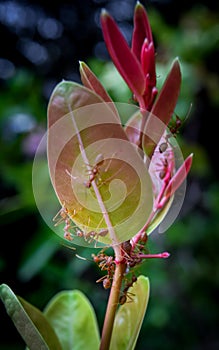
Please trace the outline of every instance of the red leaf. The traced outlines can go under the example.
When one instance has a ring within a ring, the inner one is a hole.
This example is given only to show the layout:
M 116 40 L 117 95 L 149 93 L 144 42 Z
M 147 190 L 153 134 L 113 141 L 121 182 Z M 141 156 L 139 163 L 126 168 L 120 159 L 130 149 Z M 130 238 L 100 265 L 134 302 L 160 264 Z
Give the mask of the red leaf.
M 154 104 L 148 119 L 146 123 L 142 141 L 142 146 L 146 154 L 150 157 L 152 157 L 155 148 L 164 132 L 166 127 L 169 123 L 175 108 L 179 94 L 180 90 L 181 80 L 181 74 L 180 67 L 178 59 L 175 59 L 173 63 L 170 71 Z M 154 120 L 154 115 L 159 122 L 159 128 Z M 156 136 L 155 138 L 150 135 L 151 131 Z M 151 130 L 149 133 L 148 130 Z
M 140 62 L 142 45 L 143 45 L 145 39 L 147 39 L 149 43 L 154 41 L 153 40 L 152 33 L 150 25 L 146 11 L 143 5 L 138 2 L 136 5 L 135 9 L 134 18 L 134 26 L 132 42 L 132 50 Z
M 109 106 L 118 118 L 120 121 L 120 118 L 117 110 L 111 98 L 99 80 L 96 76 L 91 70 L 84 62 L 80 62 L 80 68 L 81 80 L 84 86 L 95 92 L 95 93 L 101 97 L 104 101 L 109 103 Z
M 121 75 L 124 79 L 136 97 L 137 98 L 143 95 L 145 88 L 145 79 L 140 63 L 132 52 L 120 31 L 117 25 L 111 16 L 104 10 L 101 15 L 101 21 L 103 34 L 106 45 L 113 62 Z
M 87 63 L 81 62 L 80 63 L 80 68 L 81 80 L 84 86 L 92 90 L 102 97 L 102 99 L 106 102 L 112 102 L 112 100 L 97 77 L 96 76 L 86 64 Z

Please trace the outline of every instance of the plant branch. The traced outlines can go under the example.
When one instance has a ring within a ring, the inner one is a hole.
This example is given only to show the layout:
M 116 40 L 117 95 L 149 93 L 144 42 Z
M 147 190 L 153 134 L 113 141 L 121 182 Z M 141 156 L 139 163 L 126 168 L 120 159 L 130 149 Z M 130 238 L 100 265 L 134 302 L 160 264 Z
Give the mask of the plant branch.
M 120 291 L 124 274 L 126 268 L 126 264 L 124 263 L 120 263 L 116 265 L 116 267 L 114 275 L 113 282 L 111 289 L 109 298 L 103 327 L 102 334 L 101 342 L 99 350 L 109 350 L 113 327 L 114 322 L 117 308 L 119 301 Z
M 112 240 L 112 244 L 114 247 L 115 254 L 118 261 L 120 261 L 121 260 L 121 256 L 120 252 L 119 243 L 117 239 L 115 231 L 113 227 L 106 207 L 105 206 L 100 191 L 94 179 L 91 183 L 91 184 L 95 193 L 99 206 L 108 229 L 111 240 Z M 89 171 L 89 160 L 87 156 L 81 136 L 75 120 L 73 111 L 70 104 L 69 103 L 68 107 L 71 114 L 71 119 L 76 132 L 77 137 L 79 145 L 79 147 L 83 161 L 86 165 Z

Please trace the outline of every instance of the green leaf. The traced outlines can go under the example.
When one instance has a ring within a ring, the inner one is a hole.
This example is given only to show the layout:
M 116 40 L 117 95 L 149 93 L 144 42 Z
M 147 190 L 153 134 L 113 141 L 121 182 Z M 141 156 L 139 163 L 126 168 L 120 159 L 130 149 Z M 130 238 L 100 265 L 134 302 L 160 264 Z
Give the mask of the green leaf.
M 32 350 L 61 350 L 62 348 L 56 335 L 54 331 L 45 317 L 42 312 L 21 298 L 18 298 L 13 292 L 5 283 L 0 286 L 0 295 L 3 302 L 6 308 L 8 314 L 11 318 L 15 325 L 18 331 L 21 335 L 28 347 Z
M 90 233 L 94 234 L 97 241 L 106 244 L 116 244 L 132 238 L 143 226 L 150 214 L 152 207 L 152 184 L 146 168 L 139 154 L 128 138 L 117 116 L 113 111 L 109 104 L 104 102 L 96 93 L 78 84 L 71 82 L 62 82 L 55 89 L 51 97 L 48 109 L 48 157 L 51 180 L 62 207 L 75 224 L 82 230 L 80 234 L 67 222 L 74 237 L 68 235 L 69 239 L 78 244 L 83 240 L 91 241 L 93 236 L 89 236 Z M 101 232 L 107 232 L 103 236 Z
M 95 314 L 92 306 L 84 294 L 77 290 L 71 291 L 64 291 L 57 294 L 49 303 L 44 312 L 51 325 L 52 325 L 62 345 L 62 350 L 82 350 L 86 349 L 93 350 L 98 350 L 99 346 L 99 333 Z
M 110 350 L 133 350 L 136 344 L 137 340 L 141 327 L 145 314 L 148 302 L 149 296 L 149 281 L 147 277 L 140 275 L 134 285 L 128 290 L 130 301 L 127 297 L 127 302 L 119 308 L 115 320 L 110 346 Z

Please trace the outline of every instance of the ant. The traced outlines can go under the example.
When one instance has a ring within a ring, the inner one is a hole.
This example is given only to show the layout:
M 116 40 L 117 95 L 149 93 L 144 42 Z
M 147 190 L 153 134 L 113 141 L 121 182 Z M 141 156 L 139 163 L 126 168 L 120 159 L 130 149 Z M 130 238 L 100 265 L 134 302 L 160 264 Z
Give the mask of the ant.
M 55 224 L 55 226 L 57 226 L 63 222 L 64 220 L 65 224 L 65 225 L 63 229 L 64 231 L 64 238 L 65 238 L 70 241 L 74 240 L 73 239 L 72 235 L 69 230 L 71 227 L 71 218 L 70 220 L 68 209 L 63 205 L 61 209 L 58 212 L 53 219 L 53 221 L 57 221 Z M 74 213 L 75 215 L 75 210 Z
M 69 230 L 71 227 L 70 220 L 69 218 L 65 220 L 64 233 L 64 238 L 68 240 L 69 241 L 73 241 L 73 238 L 71 232 Z
M 130 241 L 126 241 L 122 243 L 122 249 L 124 253 L 123 258 L 123 262 L 126 263 L 127 269 L 126 267 L 126 271 L 129 271 L 129 269 L 141 263 L 142 261 L 142 260 L 134 250 L 133 252 L 133 248 L 132 245 Z M 142 239 L 140 240 L 142 244 L 139 245 L 139 251 L 142 251 L 144 248 L 144 244 L 145 244 L 147 239 L 146 238 L 142 236 Z
M 163 167 L 161 171 L 159 172 L 159 176 L 161 180 L 164 179 L 167 173 L 168 169 L 168 162 L 167 158 L 164 158 L 162 161 L 162 165 Z
M 98 154 L 95 160 L 95 165 L 93 166 L 89 165 L 91 164 L 86 164 L 87 166 L 89 178 L 88 180 L 84 182 L 84 186 L 87 188 L 90 188 L 92 183 L 92 181 L 94 181 L 96 177 L 99 173 L 100 168 L 103 164 L 105 160 L 104 159 L 102 154 Z M 74 180 L 75 180 L 78 178 L 74 176 L 66 169 L 66 173 Z
M 104 289 L 107 289 L 111 287 L 111 281 L 113 278 L 114 273 L 115 269 L 115 262 L 113 257 L 105 255 L 102 251 L 98 255 L 92 254 L 93 259 L 95 263 L 97 263 L 101 270 L 106 271 L 107 271 L 107 275 L 105 275 L 96 281 L 97 283 L 102 282 L 103 282 L 103 285 Z
M 170 122 L 169 129 L 171 134 L 166 136 L 166 142 L 161 143 L 159 147 L 159 149 L 160 153 L 164 153 L 167 150 L 168 146 L 168 139 L 172 137 L 172 136 L 176 137 L 179 132 L 179 130 L 184 122 L 185 122 L 189 115 L 191 111 L 192 105 L 193 104 L 191 104 L 187 113 L 185 117 L 182 120 L 175 112 L 175 121 Z
M 90 188 L 91 186 L 92 181 L 94 181 L 96 177 L 99 173 L 100 168 L 103 164 L 104 163 L 104 159 L 102 154 L 98 154 L 95 160 L 95 164 L 96 165 L 92 166 L 88 164 L 89 169 L 88 172 L 89 178 L 88 180 L 84 182 L 84 184 L 86 188 Z
M 65 204 L 63 204 L 61 209 L 58 212 L 53 218 L 53 221 L 57 222 L 55 224 L 55 226 L 57 226 L 67 219 L 68 217 L 68 209 L 63 205 Z
M 131 281 L 128 281 L 125 286 L 119 299 L 119 303 L 120 305 L 124 305 L 126 302 L 129 296 L 130 301 L 133 301 L 132 297 L 129 295 L 135 295 L 129 292 L 128 291 L 129 288 L 133 286 L 133 284 L 137 281 L 137 277 L 134 275 L 132 275 L 132 277 Z
M 83 236 L 86 242 L 87 240 L 89 244 L 90 243 L 94 240 L 98 240 L 99 237 L 105 237 L 108 233 L 108 229 L 103 229 L 98 232 L 94 231 L 85 232 L 84 231 Z

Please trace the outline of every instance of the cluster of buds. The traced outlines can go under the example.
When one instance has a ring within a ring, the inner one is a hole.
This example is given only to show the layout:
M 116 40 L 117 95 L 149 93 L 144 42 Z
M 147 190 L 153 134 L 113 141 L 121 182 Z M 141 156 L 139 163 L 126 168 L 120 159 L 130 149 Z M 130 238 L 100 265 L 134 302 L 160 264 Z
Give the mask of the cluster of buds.
M 102 28 L 106 46 L 114 64 L 125 81 L 133 93 L 134 98 L 139 104 L 142 109 L 147 110 L 151 110 L 154 101 L 157 94 L 156 82 L 155 59 L 155 52 L 151 28 L 148 19 L 145 9 L 140 3 L 137 3 L 135 10 L 134 23 L 134 27 L 131 50 L 128 45 L 112 17 L 104 10 L 102 11 L 101 20 Z

